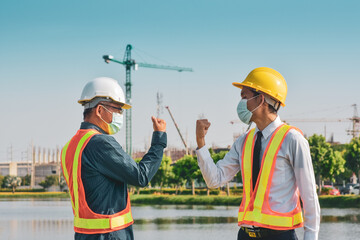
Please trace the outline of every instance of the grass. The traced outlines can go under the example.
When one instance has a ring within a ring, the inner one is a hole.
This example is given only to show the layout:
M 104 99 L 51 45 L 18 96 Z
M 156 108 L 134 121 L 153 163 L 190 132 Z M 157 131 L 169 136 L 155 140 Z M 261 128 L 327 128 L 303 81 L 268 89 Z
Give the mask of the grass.
M 174 204 L 197 205 L 214 205 L 235 206 L 239 206 L 242 198 L 238 196 L 229 196 L 231 197 L 223 196 L 191 196 L 157 195 L 131 195 L 131 203 L 142 204 Z M 354 195 L 349 195 L 347 196 L 320 196 L 319 200 L 321 208 L 360 208 L 360 196 Z
M 349 195 L 337 196 L 323 195 L 319 197 L 319 200 L 321 208 L 360 208 L 360 195 Z
M 31 198 L 43 199 L 54 198 L 69 198 L 69 194 L 68 193 L 60 192 L 14 192 L 16 193 L 8 192 L 0 192 L 0 199 L 3 198 L 7 198 L 5 199 L 12 198 L 17 198 L 15 199 L 26 198 L 24 199 Z
M 135 204 L 151 205 L 155 204 L 162 205 L 168 204 L 177 205 L 212 205 L 235 206 L 239 206 L 241 202 L 241 196 L 203 196 L 195 195 L 197 196 L 187 195 L 166 195 L 142 194 L 138 195 L 134 194 L 136 195 L 131 195 L 131 202 Z M 319 196 L 320 208 L 360 208 L 360 195 L 333 196 L 325 195 Z M 69 194 L 62 192 L 18 192 L 12 193 L 4 192 L 0 192 L 0 198 L 7 199 L 11 198 L 22 199 L 36 198 L 37 199 L 62 198 L 69 198 Z
M 216 205 L 235 206 L 239 206 L 241 202 L 241 197 L 237 196 L 229 196 L 231 197 L 223 196 L 199 196 L 177 195 L 131 195 L 131 203 L 142 204 L 160 204 L 160 205 L 164 204 L 185 205 Z

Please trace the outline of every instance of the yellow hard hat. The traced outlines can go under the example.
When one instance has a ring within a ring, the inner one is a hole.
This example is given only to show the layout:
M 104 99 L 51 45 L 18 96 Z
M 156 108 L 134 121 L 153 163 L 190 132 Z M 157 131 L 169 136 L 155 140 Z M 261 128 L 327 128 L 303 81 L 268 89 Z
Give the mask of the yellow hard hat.
M 285 106 L 285 101 L 287 93 L 287 85 L 285 80 L 281 74 L 275 70 L 267 67 L 259 67 L 251 71 L 243 82 L 239 83 L 240 82 L 233 82 L 232 84 L 237 87 L 243 89 L 241 88 L 245 86 L 264 93 L 267 94 L 274 99 L 280 102 L 283 107 Z

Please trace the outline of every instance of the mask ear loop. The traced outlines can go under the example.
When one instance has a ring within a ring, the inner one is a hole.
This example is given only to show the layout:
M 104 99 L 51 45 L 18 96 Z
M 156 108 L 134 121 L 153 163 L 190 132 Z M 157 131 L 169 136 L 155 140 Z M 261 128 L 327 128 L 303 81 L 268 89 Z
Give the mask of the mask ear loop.
M 107 109 L 107 108 L 102 105 L 99 106 L 101 106 L 107 111 L 112 114 L 114 114 L 112 112 Z M 107 123 L 101 116 L 102 115 L 99 116 L 101 120 L 105 122 L 106 124 L 110 124 L 111 123 Z
M 252 113 L 257 109 L 265 102 L 265 98 L 264 98 L 262 103 L 257 107 L 253 110 L 250 112 Z M 252 121 L 250 121 L 250 122 L 246 131 L 246 132 L 249 131 L 250 128 L 252 124 Z M 253 97 L 247 100 L 250 100 L 261 95 L 261 94 L 258 95 Z
M 261 104 L 251 111 L 251 113 L 252 113 L 258 109 L 265 101 L 265 97 L 263 101 Z M 250 98 L 252 99 L 256 97 L 261 96 L 261 94 L 260 94 L 256 96 L 252 98 Z M 250 100 L 250 99 L 249 99 L 249 100 Z

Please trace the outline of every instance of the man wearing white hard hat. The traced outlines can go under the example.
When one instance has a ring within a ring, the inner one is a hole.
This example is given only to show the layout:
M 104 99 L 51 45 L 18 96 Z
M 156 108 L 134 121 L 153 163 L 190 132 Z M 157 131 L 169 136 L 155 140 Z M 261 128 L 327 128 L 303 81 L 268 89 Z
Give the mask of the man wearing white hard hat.
M 125 103 L 123 90 L 114 79 L 102 77 L 89 82 L 84 87 L 79 103 L 84 106 L 84 119 L 78 131 L 64 147 L 61 154 L 63 174 L 68 184 L 74 216 L 75 240 L 88 240 L 113 239 L 130 240 L 134 239 L 132 227 L 133 221 L 131 210 L 129 195 L 127 191 L 127 184 L 144 187 L 150 182 L 160 166 L 164 149 L 167 143 L 166 124 L 164 120 L 151 117 L 154 131 L 151 146 L 148 152 L 138 164 L 122 148 L 112 135 L 118 132 L 123 124 L 123 111 L 132 107 Z
M 250 126 L 251 122 L 257 123 L 255 127 L 238 138 L 224 158 L 215 164 L 209 152 L 205 146 L 205 136 L 210 126 L 210 122 L 206 119 L 198 120 L 196 128 L 198 164 L 209 188 L 216 188 L 230 181 L 240 170 L 242 174 L 243 186 L 243 195 L 238 214 L 238 224 L 240 228 L 238 234 L 238 240 L 258 239 L 275 240 L 297 240 L 294 229 L 304 227 L 304 240 L 317 240 L 320 223 L 320 208 L 316 190 L 314 172 L 308 143 L 300 130 L 281 122 L 278 112 L 280 105 L 284 107 L 287 93 L 287 83 L 281 74 L 273 69 L 265 67 L 259 67 L 250 72 L 243 82 L 234 82 L 233 85 L 241 89 L 241 99 L 236 110 L 241 121 Z

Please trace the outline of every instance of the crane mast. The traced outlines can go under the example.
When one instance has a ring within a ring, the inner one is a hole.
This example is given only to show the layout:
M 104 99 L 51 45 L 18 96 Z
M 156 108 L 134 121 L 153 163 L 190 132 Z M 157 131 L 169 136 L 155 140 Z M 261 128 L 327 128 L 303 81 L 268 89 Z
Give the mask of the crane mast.
M 130 105 L 131 105 L 131 67 L 133 66 L 133 62 L 131 59 L 131 51 L 132 47 L 131 45 L 127 45 L 125 54 L 124 59 L 125 64 L 126 68 L 126 80 L 125 84 L 126 92 L 126 103 Z M 132 123 L 131 125 L 132 117 L 132 110 L 131 108 L 126 111 L 126 151 L 130 156 L 132 152 Z
M 355 137 L 359 136 L 360 130 L 360 117 L 358 115 L 357 108 L 357 104 L 353 104 L 352 107 L 354 107 L 354 113 L 353 117 L 348 120 L 351 120 L 352 122 L 352 128 L 351 130 L 347 130 L 348 134 L 348 135 L 352 135 L 353 138 L 357 138 Z

